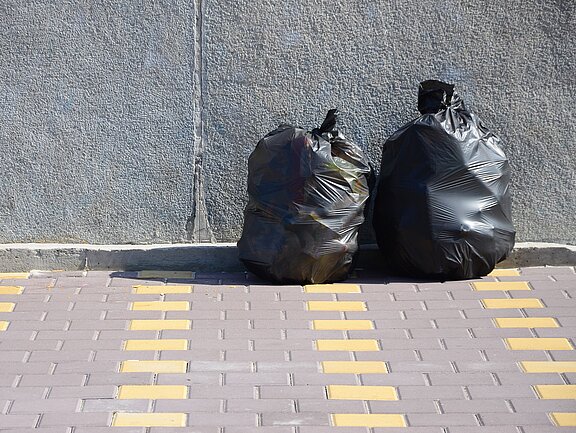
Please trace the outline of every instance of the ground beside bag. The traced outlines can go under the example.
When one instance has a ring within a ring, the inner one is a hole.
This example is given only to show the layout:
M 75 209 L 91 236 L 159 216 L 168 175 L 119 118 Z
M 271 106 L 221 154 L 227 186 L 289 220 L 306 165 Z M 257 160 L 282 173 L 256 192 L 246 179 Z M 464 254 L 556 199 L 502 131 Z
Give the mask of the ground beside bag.
M 467 110 L 451 84 L 430 80 L 420 84 L 418 107 L 422 116 L 404 126 L 391 136 L 384 145 L 380 174 L 375 198 L 373 223 L 379 247 L 388 265 L 401 274 L 449 279 L 470 278 L 486 275 L 511 252 L 514 245 L 515 231 L 511 221 L 511 201 L 508 189 L 510 174 L 509 162 L 499 147 L 500 140 L 483 126 L 477 116 Z
M 320 283 L 340 281 L 347 278 L 352 266 L 357 247 L 358 226 L 364 221 L 363 210 L 368 197 L 368 178 L 370 169 L 361 149 L 335 130 L 338 112 L 331 109 L 321 127 L 310 132 L 290 125 L 282 125 L 261 139 L 249 159 L 248 187 L 249 201 L 244 213 L 244 222 L 242 236 L 238 243 L 239 257 L 248 269 L 260 277 L 280 283 Z

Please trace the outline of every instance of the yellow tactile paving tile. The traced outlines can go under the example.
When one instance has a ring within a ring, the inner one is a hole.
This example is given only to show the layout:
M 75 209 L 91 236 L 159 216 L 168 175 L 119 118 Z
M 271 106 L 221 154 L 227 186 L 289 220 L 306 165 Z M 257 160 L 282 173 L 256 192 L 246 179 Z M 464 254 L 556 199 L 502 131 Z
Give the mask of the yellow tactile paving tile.
M 482 299 L 481 301 L 485 309 L 524 309 L 545 308 L 541 300 L 536 298 L 522 298 L 508 299 Z
M 317 284 L 313 285 L 304 285 L 304 292 L 309 293 L 361 293 L 360 286 L 355 284 Z
M 188 364 L 187 361 L 170 360 L 162 361 L 140 360 L 128 360 L 122 362 L 120 368 L 120 373 L 137 372 L 168 373 L 186 373 Z
M 136 311 L 188 311 L 190 308 L 190 304 L 186 301 L 138 301 L 131 304 L 131 310 Z
M 188 346 L 188 340 L 180 339 L 165 339 L 161 340 L 129 340 L 125 341 L 124 350 L 130 351 L 147 350 L 187 350 Z
M 335 400 L 386 400 L 390 401 L 394 400 L 398 400 L 397 390 L 391 386 L 371 386 L 349 385 L 327 385 L 327 393 L 328 399 Z
M 540 399 L 572 399 L 576 400 L 576 385 L 535 385 L 533 387 L 537 394 Z
M 370 330 L 374 329 L 373 322 L 370 320 L 313 320 L 312 325 L 312 329 L 317 330 Z
M 187 271 L 160 271 L 148 270 L 138 271 L 137 277 L 142 279 L 151 278 L 174 279 L 195 279 L 195 272 Z
M 513 276 L 520 276 L 520 273 L 518 269 L 514 268 L 511 268 L 507 269 L 495 269 L 490 273 L 487 275 L 492 277 Z
M 6 331 L 8 329 L 9 323 L 8 321 L 0 321 L 0 331 Z
M 27 272 L 9 272 L 7 273 L 0 273 L 0 280 L 5 279 L 27 279 L 31 273 Z
M 552 412 L 554 413 L 550 413 L 550 416 L 555 425 L 560 427 L 571 426 L 576 426 L 576 412 L 568 413 L 556 412 Z
M 519 363 L 520 367 L 524 372 L 529 373 L 576 373 L 576 362 L 566 361 L 524 361 Z
M 401 414 L 331 414 L 331 422 L 333 426 L 342 427 L 407 427 L 405 416 Z
M 348 373 L 355 374 L 384 374 L 389 373 L 385 363 L 380 361 L 323 361 L 321 365 L 323 373 L 332 374 Z
M 511 350 L 574 350 L 568 339 L 564 338 L 506 338 L 504 340 L 507 346 Z
M 478 291 L 510 291 L 531 290 L 527 282 L 475 282 L 471 283 L 473 288 Z
M 19 286 L 0 286 L 0 295 L 18 295 L 22 293 L 23 291 L 23 287 Z
M 156 286 L 134 285 L 133 288 L 133 293 L 136 294 L 189 294 L 193 292 L 193 285 L 176 285 Z
M 546 317 L 539 317 L 537 318 L 495 318 L 494 321 L 497 327 L 502 328 L 555 328 L 560 327 L 554 318 Z
M 367 311 L 366 305 L 363 301 L 307 301 L 306 303 L 308 311 Z
M 130 323 L 129 330 L 186 330 L 191 329 L 191 320 L 150 320 L 132 320 Z
M 14 303 L 6 302 L 0 302 L 0 312 L 12 312 L 14 309 L 15 305 Z
M 120 399 L 145 399 L 149 400 L 168 399 L 186 399 L 188 396 L 188 387 L 181 385 L 120 385 L 117 398 Z
M 352 351 L 350 352 L 359 351 L 379 351 L 380 349 L 377 340 L 369 339 L 357 339 L 345 340 L 325 339 L 320 340 L 316 340 L 316 348 L 320 351 Z
M 187 415 L 183 413 L 115 413 L 112 422 L 112 427 L 185 427 L 187 423 Z

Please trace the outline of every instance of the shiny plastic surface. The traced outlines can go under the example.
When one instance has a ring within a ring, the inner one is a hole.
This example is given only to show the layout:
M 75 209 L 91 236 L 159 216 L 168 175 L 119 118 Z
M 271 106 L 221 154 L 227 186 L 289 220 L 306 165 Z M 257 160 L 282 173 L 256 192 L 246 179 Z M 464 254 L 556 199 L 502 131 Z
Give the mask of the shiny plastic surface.
M 320 128 L 309 131 L 289 125 L 282 125 L 264 137 L 250 156 L 248 182 L 249 202 L 245 210 L 242 236 L 238 243 L 239 257 L 249 270 L 262 278 L 281 283 L 320 283 L 344 280 L 351 269 L 357 248 L 358 227 L 364 220 L 363 209 L 368 197 L 368 178 L 370 169 L 361 149 L 336 130 L 337 110 L 331 110 Z
M 511 202 L 508 189 L 510 173 L 508 160 L 499 146 L 500 139 L 483 126 L 477 116 L 466 109 L 462 100 L 453 90 L 453 85 L 433 80 L 420 83 L 418 106 L 422 116 L 402 127 L 388 139 L 384 146 L 379 180 L 375 199 L 373 224 L 379 247 L 387 264 L 398 273 L 439 278 L 471 278 L 487 274 L 510 253 L 514 245 L 515 232 L 511 219 Z

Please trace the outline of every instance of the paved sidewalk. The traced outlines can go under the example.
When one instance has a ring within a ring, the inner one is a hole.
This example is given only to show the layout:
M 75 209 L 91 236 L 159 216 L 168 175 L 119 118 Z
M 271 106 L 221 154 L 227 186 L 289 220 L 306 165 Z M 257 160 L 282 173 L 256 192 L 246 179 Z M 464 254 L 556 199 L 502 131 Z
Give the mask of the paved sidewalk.
M 393 279 L 360 271 L 345 284 L 310 286 L 272 286 L 243 273 L 67 272 L 37 272 L 0 275 L 0 431 L 14 433 L 190 432 L 195 433 L 545 433 L 576 432 L 576 274 L 573 267 L 545 267 L 502 270 L 481 280 L 440 283 Z

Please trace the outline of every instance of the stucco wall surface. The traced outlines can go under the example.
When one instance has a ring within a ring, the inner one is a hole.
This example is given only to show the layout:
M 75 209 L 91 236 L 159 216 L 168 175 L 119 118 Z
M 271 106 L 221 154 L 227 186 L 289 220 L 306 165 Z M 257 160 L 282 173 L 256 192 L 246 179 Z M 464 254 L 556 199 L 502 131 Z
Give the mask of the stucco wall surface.
M 378 168 L 382 144 L 390 134 L 417 115 L 416 96 L 418 82 L 431 78 L 453 82 L 469 107 L 501 138 L 513 169 L 513 214 L 519 241 L 576 242 L 576 174 L 574 108 L 576 104 L 576 3 L 571 1 L 411 0 L 225 1 L 221 0 L 101 1 L 76 0 L 52 1 L 4 0 L 0 5 L 0 167 L 0 242 L 154 243 L 185 241 L 235 241 L 240 235 L 246 196 L 247 158 L 259 139 L 283 121 L 311 128 L 319 125 L 328 109 L 337 108 L 342 112 L 342 131 L 365 150 L 374 166 Z

